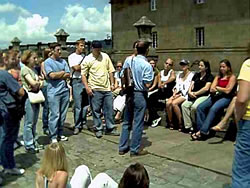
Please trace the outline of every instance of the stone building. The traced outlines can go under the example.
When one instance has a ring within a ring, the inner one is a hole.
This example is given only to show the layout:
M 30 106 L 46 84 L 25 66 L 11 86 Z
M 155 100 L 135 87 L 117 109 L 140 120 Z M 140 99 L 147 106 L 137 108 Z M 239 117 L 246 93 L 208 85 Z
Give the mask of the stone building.
M 111 0 L 112 14 L 112 37 L 113 43 L 114 59 L 122 59 L 132 52 L 132 44 L 138 38 L 137 29 L 132 25 L 136 22 L 143 16 L 147 16 L 156 26 L 153 28 L 151 36 L 152 42 L 152 48 L 154 48 L 159 61 L 158 66 L 163 67 L 164 60 L 168 57 L 174 58 L 176 62 L 184 58 L 193 62 L 198 59 L 204 58 L 209 60 L 212 67 L 212 71 L 218 71 L 218 62 L 223 59 L 227 58 L 231 61 L 234 71 L 238 72 L 241 64 L 246 57 L 250 55 L 248 51 L 250 42 L 250 0 Z

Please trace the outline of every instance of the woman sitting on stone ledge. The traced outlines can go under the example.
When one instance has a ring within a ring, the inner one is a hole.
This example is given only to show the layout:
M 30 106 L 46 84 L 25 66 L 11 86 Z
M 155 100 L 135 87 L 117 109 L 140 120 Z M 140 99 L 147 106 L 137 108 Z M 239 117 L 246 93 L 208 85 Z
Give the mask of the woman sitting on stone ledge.
M 197 125 L 198 132 L 195 133 L 191 135 L 192 140 L 204 140 L 209 134 L 211 126 L 216 118 L 218 118 L 218 113 L 222 112 L 224 108 L 228 107 L 232 99 L 235 95 L 236 87 L 236 78 L 234 74 L 232 72 L 231 64 L 227 59 L 220 61 L 219 75 L 216 76 L 214 80 L 210 89 L 210 97 L 198 106 L 196 111 Z
M 188 92 L 188 100 L 182 103 L 181 107 L 183 116 L 184 124 L 185 129 L 189 131 L 193 131 L 193 122 L 195 122 L 195 114 L 197 106 L 203 102 L 208 98 L 210 87 L 212 83 L 214 78 L 212 74 L 211 75 L 210 65 L 208 61 L 204 60 L 200 60 L 199 65 L 199 72 L 196 73 L 193 78 Z
M 177 117 L 178 129 L 180 132 L 183 131 L 182 116 L 181 111 L 179 105 L 181 105 L 188 97 L 188 90 L 189 88 L 194 74 L 189 70 L 189 61 L 185 60 L 181 60 L 179 64 L 180 64 L 182 71 L 177 76 L 176 80 L 176 84 L 174 88 L 173 89 L 173 95 L 167 100 L 166 107 L 167 114 L 169 126 L 170 126 L 170 130 L 173 130 L 174 126 L 173 121 L 173 111 Z

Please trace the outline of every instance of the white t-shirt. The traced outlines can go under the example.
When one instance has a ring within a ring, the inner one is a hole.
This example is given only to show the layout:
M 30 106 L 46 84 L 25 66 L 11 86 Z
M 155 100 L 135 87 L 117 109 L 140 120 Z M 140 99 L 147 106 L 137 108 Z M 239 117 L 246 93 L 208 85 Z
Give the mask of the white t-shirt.
M 79 55 L 75 53 L 72 53 L 68 58 L 69 65 L 71 69 L 71 72 L 73 72 L 73 71 L 72 67 L 78 65 L 80 65 L 80 62 L 81 64 L 84 57 L 83 55 Z M 74 78 L 81 78 L 81 72 L 79 71 L 74 71 L 73 75 L 71 76 Z

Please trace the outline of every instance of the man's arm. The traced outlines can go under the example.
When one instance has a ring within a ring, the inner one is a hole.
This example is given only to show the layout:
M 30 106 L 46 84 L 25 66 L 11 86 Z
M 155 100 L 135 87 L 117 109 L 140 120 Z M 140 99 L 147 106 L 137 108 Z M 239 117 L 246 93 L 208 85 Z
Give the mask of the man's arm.
M 88 85 L 86 76 L 82 74 L 82 82 L 84 85 L 86 89 L 87 94 L 90 96 L 94 95 L 93 94 L 92 90 Z
M 23 97 L 25 94 L 25 90 L 22 88 L 20 88 L 17 93 L 19 95 L 17 96 Z
M 237 97 L 235 105 L 235 113 L 237 123 L 241 118 L 242 118 L 245 113 L 246 110 L 246 106 L 250 97 L 250 82 L 243 80 L 239 80 L 238 85 L 239 83 L 239 90 L 237 94 Z
M 54 80 L 60 79 L 64 79 L 63 78 L 65 74 L 70 74 L 65 72 L 66 71 L 60 71 L 58 72 L 52 72 L 48 74 L 49 77 Z
M 76 66 L 72 66 L 73 71 L 80 72 L 81 72 L 81 65 L 74 65 Z
M 112 71 L 111 73 L 109 73 L 110 84 L 111 86 L 111 91 L 113 91 L 115 87 L 114 82 L 114 75 Z

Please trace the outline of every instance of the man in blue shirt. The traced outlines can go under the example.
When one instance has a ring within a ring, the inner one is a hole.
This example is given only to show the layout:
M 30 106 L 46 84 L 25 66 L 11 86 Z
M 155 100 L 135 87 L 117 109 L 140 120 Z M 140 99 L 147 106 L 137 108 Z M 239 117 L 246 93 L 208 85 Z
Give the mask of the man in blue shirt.
M 119 154 L 123 155 L 130 150 L 130 155 L 131 157 L 140 155 L 144 155 L 148 153 L 146 150 L 139 150 L 141 145 L 141 141 L 144 124 L 144 115 L 146 108 L 146 103 L 147 91 L 150 86 L 153 79 L 153 71 L 152 67 L 148 62 L 145 56 L 148 54 L 149 43 L 144 41 L 138 41 L 136 45 L 138 55 L 135 56 L 133 55 L 127 58 L 124 63 L 123 68 L 124 69 L 129 67 L 132 73 L 134 86 L 134 90 L 131 94 L 127 94 L 125 111 L 124 112 L 124 121 L 121 134 L 119 146 Z M 129 139 L 131 130 L 133 131 L 131 141 L 129 147 Z M 128 103 L 132 102 L 132 109 L 130 104 Z
M 51 46 L 52 56 L 45 61 L 44 65 L 45 69 L 48 79 L 48 84 L 47 89 L 49 109 L 50 110 L 49 121 L 48 120 L 50 136 L 52 143 L 59 141 L 65 141 L 69 139 L 63 135 L 63 127 L 67 112 L 69 104 L 69 89 L 67 86 L 66 80 L 70 77 L 70 70 L 68 65 L 66 61 L 61 58 L 61 48 L 60 44 L 56 43 Z
M 20 125 L 20 121 L 24 113 L 24 107 L 25 106 L 20 106 L 20 111 L 17 110 L 17 108 L 21 103 L 21 97 L 25 96 L 25 91 L 20 86 L 13 76 L 6 71 L 2 69 L 4 63 L 2 57 L 0 57 L 0 156 L 2 165 L 4 169 L 4 173 L 8 174 L 17 175 L 22 175 L 26 170 L 17 168 L 16 167 L 14 156 L 14 142 L 16 141 L 18 134 Z M 23 104 L 24 105 L 24 101 Z

